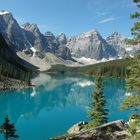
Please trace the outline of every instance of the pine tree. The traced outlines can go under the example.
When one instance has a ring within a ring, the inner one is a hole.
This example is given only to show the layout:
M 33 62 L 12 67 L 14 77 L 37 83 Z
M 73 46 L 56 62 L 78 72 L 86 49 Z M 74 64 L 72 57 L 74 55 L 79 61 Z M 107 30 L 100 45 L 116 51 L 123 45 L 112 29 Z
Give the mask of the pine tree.
M 133 35 L 133 39 L 128 40 L 128 43 L 131 44 L 135 45 L 136 44 L 140 43 L 140 20 L 139 22 L 140 18 L 140 12 L 135 12 L 135 13 L 131 15 L 131 18 L 136 20 L 136 21 L 131 29 L 132 35 Z M 140 0 L 133 0 L 134 4 L 135 2 L 137 6 L 140 11 Z
M 140 76 L 139 78 L 140 74 L 140 65 L 139 60 L 140 62 L 139 56 L 135 56 L 134 60 L 135 58 L 135 63 L 128 67 L 128 70 L 129 74 L 127 78 L 126 77 L 126 82 L 127 92 L 138 92 L 139 94 L 140 90 Z
M 129 75 L 126 79 L 126 88 L 128 93 L 129 91 L 132 95 L 124 99 L 124 101 L 122 103 L 121 110 L 130 110 L 128 109 L 137 110 L 135 111 L 139 110 L 140 106 L 140 54 L 137 54 L 134 58 L 134 63 L 130 66 L 128 68 Z M 135 22 L 133 28 L 131 29 L 132 33 L 133 37 L 134 36 L 133 40 L 130 40 L 131 45 L 132 44 L 136 44 L 140 43 L 140 22 Z M 131 17 L 132 19 L 136 19 L 139 20 L 140 18 L 140 12 L 135 12 Z M 138 8 L 140 9 L 140 0 L 133 0 L 134 2 L 135 3 L 136 3 Z
M 1 127 L 3 130 L 5 138 L 5 140 L 8 140 L 10 138 L 17 138 L 20 137 L 16 134 L 16 130 L 13 122 L 11 125 L 8 117 L 7 115 L 5 118 L 5 121 Z
M 95 126 L 97 126 L 101 125 L 105 123 L 107 123 L 108 119 L 107 117 L 108 113 L 108 110 L 104 107 L 106 107 L 106 103 L 104 95 L 104 90 L 101 76 L 99 73 L 96 77 L 96 81 L 95 82 L 96 86 L 96 90 L 95 91 L 92 95 L 92 104 L 91 109 L 89 113 L 89 116 L 90 118 L 93 122 Z
M 139 56 L 136 56 L 135 59 L 135 63 L 132 65 L 128 67 L 128 72 L 129 74 L 127 78 L 126 79 L 126 92 L 128 92 L 132 95 L 130 96 L 129 96 L 124 99 L 120 108 L 122 110 L 132 110 L 137 111 L 134 113 L 139 113 L 140 107 L 140 69 Z

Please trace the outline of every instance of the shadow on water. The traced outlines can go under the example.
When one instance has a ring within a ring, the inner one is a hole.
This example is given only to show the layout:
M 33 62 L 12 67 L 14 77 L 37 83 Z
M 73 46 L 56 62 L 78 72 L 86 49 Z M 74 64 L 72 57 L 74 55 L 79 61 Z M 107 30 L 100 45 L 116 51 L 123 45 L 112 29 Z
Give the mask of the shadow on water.
M 87 113 L 90 107 L 91 99 L 91 95 L 94 91 L 95 85 L 93 79 L 83 76 L 75 76 L 58 75 L 52 76 L 44 74 L 40 74 L 39 76 L 32 79 L 32 83 L 36 85 L 36 87 L 18 91 L 10 91 L 0 95 L 0 125 L 3 121 L 5 116 L 8 115 L 11 121 L 15 123 L 17 131 L 20 136 L 19 140 L 31 139 L 38 140 L 42 139 L 43 140 L 47 139 L 50 137 L 65 133 L 69 127 L 76 123 L 80 121 L 88 121 L 89 119 Z M 120 104 L 120 100 L 122 100 L 125 96 L 124 84 L 124 80 L 116 79 L 105 79 L 104 85 L 105 87 L 105 94 L 108 106 L 107 106 L 110 111 L 109 118 L 110 120 L 123 119 L 127 120 L 128 111 L 122 112 L 118 109 Z

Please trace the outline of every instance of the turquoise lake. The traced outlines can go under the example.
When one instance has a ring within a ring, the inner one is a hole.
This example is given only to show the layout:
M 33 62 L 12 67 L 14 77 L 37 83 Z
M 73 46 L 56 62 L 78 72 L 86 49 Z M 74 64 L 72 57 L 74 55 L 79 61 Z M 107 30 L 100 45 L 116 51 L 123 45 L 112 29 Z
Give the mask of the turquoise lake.
M 91 95 L 94 91 L 95 87 L 94 78 L 90 78 L 85 76 L 80 76 L 76 75 L 72 76 L 60 75 L 55 75 L 49 76 L 51 75 L 40 74 L 40 75 L 32 79 L 32 82 L 37 86 L 32 88 L 16 91 L 10 91 L 0 94 L 0 124 L 2 124 L 6 115 L 8 115 L 11 122 L 15 123 L 16 130 L 19 136 L 19 140 L 47 140 L 52 137 L 66 133 L 69 128 L 76 123 L 80 121 L 89 121 L 87 113 L 90 108 L 91 99 Z M 119 108 L 121 100 L 125 97 L 125 90 L 124 85 L 126 81 L 118 79 L 113 79 L 106 78 L 104 81 L 104 90 L 107 103 L 107 107 L 110 112 L 108 117 L 110 121 L 121 119 L 128 120 L 129 111 L 120 111 Z M 0 135 L 0 140 L 4 140 L 3 135 Z

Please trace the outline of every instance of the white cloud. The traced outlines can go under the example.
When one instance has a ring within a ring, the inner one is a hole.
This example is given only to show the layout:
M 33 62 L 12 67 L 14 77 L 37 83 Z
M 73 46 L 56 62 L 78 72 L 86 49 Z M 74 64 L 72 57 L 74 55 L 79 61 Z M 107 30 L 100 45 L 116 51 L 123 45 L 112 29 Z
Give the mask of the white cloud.
M 106 23 L 116 20 L 118 18 L 110 17 L 108 18 L 106 18 L 98 22 L 100 24 Z

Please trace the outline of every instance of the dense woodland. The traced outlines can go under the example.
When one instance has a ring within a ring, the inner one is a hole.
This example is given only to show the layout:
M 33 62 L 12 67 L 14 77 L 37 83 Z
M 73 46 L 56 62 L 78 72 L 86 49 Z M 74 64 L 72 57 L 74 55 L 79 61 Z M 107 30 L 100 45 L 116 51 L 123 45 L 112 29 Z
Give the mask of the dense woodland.
M 35 71 L 35 67 L 29 64 L 23 60 L 18 57 L 14 51 L 13 51 L 11 46 L 7 44 L 5 40 L 4 39 L 0 33 L 0 76 L 4 76 L 4 77 L 17 79 L 23 81 L 29 82 L 30 80 L 30 76 L 32 72 L 33 68 Z
M 128 74 L 129 76 L 129 71 L 127 69 L 128 66 L 136 62 L 135 61 L 133 58 L 127 58 L 125 59 L 117 60 L 107 61 L 109 62 L 104 62 L 92 65 L 85 66 L 81 67 L 67 67 L 63 65 L 56 65 L 54 66 L 49 70 L 47 72 L 55 73 L 55 72 L 63 74 L 74 73 L 81 73 L 89 75 L 95 75 L 99 72 L 100 72 L 102 76 L 109 76 L 119 78 L 123 78 L 127 76 Z

